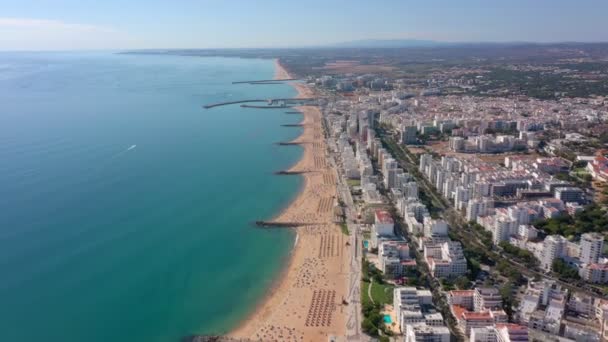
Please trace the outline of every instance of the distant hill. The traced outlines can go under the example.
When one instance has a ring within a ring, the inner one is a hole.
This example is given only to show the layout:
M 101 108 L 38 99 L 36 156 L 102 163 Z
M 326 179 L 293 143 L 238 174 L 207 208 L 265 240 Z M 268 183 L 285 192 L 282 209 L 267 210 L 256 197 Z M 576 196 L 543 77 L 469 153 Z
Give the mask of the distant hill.
M 332 47 L 345 48 L 393 48 L 416 47 L 432 47 L 448 45 L 449 43 L 442 42 L 430 40 L 404 39 L 392 39 L 388 40 L 376 39 L 370 39 L 368 40 L 358 40 L 333 44 L 329 45 Z

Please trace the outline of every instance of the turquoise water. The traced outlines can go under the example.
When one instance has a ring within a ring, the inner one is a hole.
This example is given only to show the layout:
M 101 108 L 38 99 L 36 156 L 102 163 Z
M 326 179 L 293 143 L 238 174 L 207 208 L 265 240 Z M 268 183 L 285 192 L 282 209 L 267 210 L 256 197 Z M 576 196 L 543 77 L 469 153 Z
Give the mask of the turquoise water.
M 122 55 L 108 53 L 0 53 L 0 285 L 0 341 L 175 341 L 191 333 L 221 333 L 231 328 L 248 314 L 265 293 L 282 266 L 293 244 L 293 235 L 286 231 L 264 231 L 253 228 L 249 222 L 274 216 L 296 193 L 301 184 L 300 177 L 282 177 L 271 174 L 296 162 L 302 153 L 298 146 L 280 147 L 272 143 L 295 138 L 301 130 L 279 126 L 301 120 L 299 116 L 285 115 L 283 111 L 244 109 L 234 105 L 205 111 L 199 105 L 223 100 L 295 96 L 295 91 L 288 85 L 231 85 L 231 80 L 270 79 L 275 71 L 272 60 Z
M 391 322 L 392 324 L 392 320 L 390 315 L 384 315 L 383 319 L 384 323 L 390 324 Z

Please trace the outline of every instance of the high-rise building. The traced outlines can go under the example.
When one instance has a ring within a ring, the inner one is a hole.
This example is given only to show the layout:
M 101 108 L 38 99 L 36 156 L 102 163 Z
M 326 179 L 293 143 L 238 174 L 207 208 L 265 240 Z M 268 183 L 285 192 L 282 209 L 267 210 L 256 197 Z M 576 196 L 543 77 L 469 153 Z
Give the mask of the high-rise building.
M 371 151 L 373 148 L 374 141 L 375 135 L 374 130 L 368 127 L 367 132 L 367 149 Z
M 580 250 L 580 259 L 582 263 L 598 263 L 600 257 L 601 257 L 603 249 L 604 238 L 601 234 L 595 233 L 586 233 L 581 235 Z
M 404 194 L 406 198 L 411 199 L 418 199 L 418 187 L 416 182 L 409 182 L 405 184 L 404 183 L 403 189 L 404 187 Z
M 464 151 L 465 147 L 465 142 L 464 138 L 460 137 L 451 137 L 449 142 L 450 146 L 451 149 L 456 152 L 460 152 Z
M 484 216 L 493 205 L 491 200 L 485 199 L 476 199 L 468 202 L 467 204 L 466 217 L 468 221 L 477 221 L 478 216 Z
M 391 169 L 387 169 L 387 171 L 384 176 L 385 176 L 384 181 L 385 186 L 387 189 L 391 189 L 396 188 L 396 184 L 398 172 L 401 169 L 392 168 Z
M 405 126 L 402 128 L 401 135 L 401 143 L 404 144 L 416 144 L 417 142 L 417 127 L 415 126 Z
M 366 113 L 366 116 L 368 127 L 373 129 L 375 126 L 375 114 L 372 110 L 368 110 Z
M 460 186 L 456 188 L 455 194 L 455 198 L 454 200 L 456 209 L 459 210 L 465 209 L 470 196 L 470 189 L 462 186 Z
M 394 235 L 394 223 L 393 219 L 388 211 L 384 210 L 376 210 L 374 217 L 374 223 L 371 230 L 371 244 L 372 248 L 377 248 L 380 241 L 384 238 L 392 238 Z
M 608 264 L 593 263 L 591 264 L 587 264 L 583 265 L 583 267 L 579 272 L 580 277 L 588 282 L 593 283 L 608 283 Z
M 398 164 L 396 160 L 392 158 L 386 158 L 388 159 L 384 159 L 382 165 L 382 171 L 383 175 L 386 175 L 387 171 L 391 169 L 396 169 L 398 166 Z
M 443 187 L 442 192 L 443 196 L 447 198 L 448 199 L 452 199 L 453 197 L 454 190 L 456 185 L 456 181 L 451 177 L 450 177 L 443 183 Z
M 428 154 L 424 154 L 420 156 L 419 169 L 420 172 L 425 173 L 425 169 L 432 163 L 432 155 Z
M 557 235 L 551 235 L 546 237 L 543 243 L 543 249 L 542 253 L 541 264 L 542 268 L 546 271 L 551 271 L 552 269 L 553 261 L 557 258 L 561 258 L 564 254 L 564 252 L 567 241 L 563 236 Z
M 496 218 L 493 233 L 493 239 L 494 243 L 498 245 L 501 241 L 508 241 L 512 235 L 517 235 L 519 224 L 518 226 L 517 221 L 509 217 L 501 216 Z
M 435 183 L 435 188 L 439 189 L 443 189 L 444 180 L 445 180 L 447 173 L 448 172 L 442 171 L 438 171 Z
M 437 219 L 433 219 L 427 216 L 424 220 L 424 235 L 427 237 L 442 237 L 448 235 L 448 225 L 446 221 Z

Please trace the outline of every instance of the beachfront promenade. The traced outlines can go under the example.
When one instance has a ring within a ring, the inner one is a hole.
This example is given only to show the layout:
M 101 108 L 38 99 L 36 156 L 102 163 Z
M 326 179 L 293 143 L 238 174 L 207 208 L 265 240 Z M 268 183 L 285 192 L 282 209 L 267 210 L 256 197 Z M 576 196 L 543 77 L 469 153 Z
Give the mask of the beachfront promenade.
M 362 333 L 361 326 L 362 319 L 361 296 L 362 262 L 363 257 L 361 249 L 363 238 L 359 225 L 356 222 L 356 210 L 350 189 L 346 182 L 346 178 L 339 171 L 336 160 L 339 156 L 334 153 L 330 153 L 329 161 L 337 179 L 337 191 L 339 196 L 344 204 L 346 222 L 350 237 L 350 252 L 348 285 L 346 299 L 349 304 L 347 309 L 346 318 L 346 331 L 344 337 L 346 341 L 368 341 L 369 337 Z

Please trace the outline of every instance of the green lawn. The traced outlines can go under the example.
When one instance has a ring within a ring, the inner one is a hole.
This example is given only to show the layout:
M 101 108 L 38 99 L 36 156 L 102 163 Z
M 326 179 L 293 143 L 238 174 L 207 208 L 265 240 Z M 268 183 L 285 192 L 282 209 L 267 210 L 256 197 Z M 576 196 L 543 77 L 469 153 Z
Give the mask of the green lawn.
M 393 292 L 394 286 L 387 284 L 379 284 L 374 281 L 371 285 L 371 295 L 375 303 L 381 304 L 381 305 L 393 303 Z M 367 303 L 371 303 L 368 292 L 370 284 L 369 282 L 362 281 L 361 289 L 362 299 L 363 304 Z
M 371 304 L 371 301 L 369 297 L 368 296 L 368 290 L 370 283 L 363 281 L 361 283 L 361 297 L 362 305 L 367 305 Z
M 589 173 L 586 169 L 583 169 L 581 170 L 578 169 L 574 171 L 574 175 L 575 173 L 577 177 L 583 177 L 590 174 Z
M 342 233 L 346 235 L 349 235 L 349 231 L 346 223 L 341 223 L 340 225 Z
M 361 181 L 356 179 L 349 179 L 348 178 L 347 183 L 350 187 L 354 187 L 359 186 L 361 185 Z
M 394 286 L 387 284 L 380 284 L 373 282 L 372 287 L 371 293 L 373 298 L 376 303 L 387 304 L 393 304 L 393 292 Z

